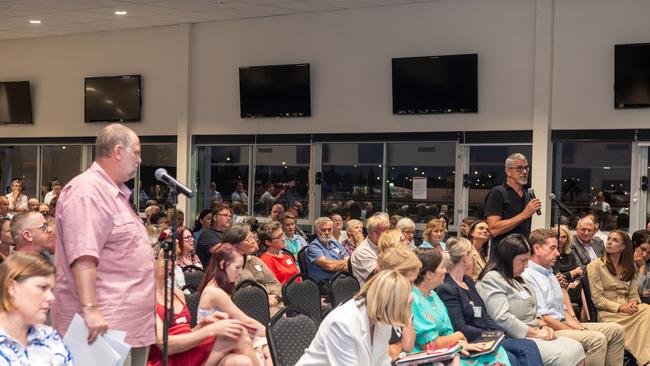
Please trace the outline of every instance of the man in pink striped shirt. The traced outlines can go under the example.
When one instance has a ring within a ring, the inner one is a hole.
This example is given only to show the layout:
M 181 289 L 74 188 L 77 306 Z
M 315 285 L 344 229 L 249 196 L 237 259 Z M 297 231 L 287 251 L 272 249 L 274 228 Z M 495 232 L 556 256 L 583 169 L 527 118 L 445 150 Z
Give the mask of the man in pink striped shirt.
M 154 309 L 155 303 L 154 280 L 154 258 L 143 223 L 129 204 L 130 190 L 124 183 L 133 178 L 141 161 L 139 139 L 133 131 L 120 124 L 113 124 L 102 129 L 96 141 L 96 160 L 89 169 L 76 177 L 65 186 L 58 199 L 56 214 L 57 237 L 55 263 L 56 269 L 55 301 L 52 312 L 53 325 L 63 335 L 76 312 L 82 315 L 89 330 L 89 343 L 109 329 L 126 331 L 125 341 L 133 347 L 126 365 L 145 365 L 148 347 L 155 342 L 155 326 Z

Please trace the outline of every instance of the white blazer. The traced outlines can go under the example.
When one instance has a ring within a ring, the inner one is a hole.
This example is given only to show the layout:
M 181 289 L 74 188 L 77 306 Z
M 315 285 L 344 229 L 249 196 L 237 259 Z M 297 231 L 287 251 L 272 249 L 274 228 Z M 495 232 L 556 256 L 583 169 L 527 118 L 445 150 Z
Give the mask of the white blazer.
M 391 326 L 379 323 L 375 324 L 373 341 L 371 346 L 369 320 L 365 304 L 359 307 L 353 298 L 331 311 L 322 322 L 314 339 L 298 362 L 296 366 L 319 366 L 323 365 L 342 366 L 358 365 L 369 366 L 390 366 L 388 347 L 391 334 Z

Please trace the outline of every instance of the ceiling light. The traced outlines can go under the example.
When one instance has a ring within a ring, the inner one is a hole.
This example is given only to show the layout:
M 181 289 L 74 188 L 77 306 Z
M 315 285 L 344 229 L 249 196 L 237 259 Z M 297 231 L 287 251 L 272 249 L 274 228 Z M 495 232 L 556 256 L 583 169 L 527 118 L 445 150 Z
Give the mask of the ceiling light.
M 127 11 L 123 10 L 118 10 L 113 13 L 116 15 L 126 15 L 127 13 Z
M 42 22 L 43 21 L 39 20 L 33 19 L 35 20 L 29 20 L 29 23 L 32 24 L 41 24 Z

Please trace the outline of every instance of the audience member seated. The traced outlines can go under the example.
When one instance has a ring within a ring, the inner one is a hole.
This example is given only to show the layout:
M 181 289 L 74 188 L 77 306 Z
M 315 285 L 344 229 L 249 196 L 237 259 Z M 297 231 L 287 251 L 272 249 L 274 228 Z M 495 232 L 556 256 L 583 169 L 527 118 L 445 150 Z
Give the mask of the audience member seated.
M 9 208 L 10 204 L 9 203 L 9 199 L 5 196 L 0 196 L 0 218 L 6 218 L 11 219 L 12 214 L 9 212 Z
M 483 270 L 486 264 L 490 235 L 489 227 L 486 220 L 476 220 L 469 226 L 467 238 L 471 241 L 472 245 L 471 258 L 472 256 L 473 264 L 470 274 L 473 280 L 477 281 L 479 275 Z
M 191 232 L 189 228 L 182 226 L 177 229 L 176 234 L 176 239 L 180 250 L 177 256 L 176 264 L 182 269 L 185 267 L 192 265 L 203 268 L 198 256 L 194 255 L 194 237 Z
M 23 212 L 28 210 L 28 197 L 22 193 L 24 188 L 24 182 L 20 179 L 13 179 L 11 183 L 11 192 L 4 196 L 9 200 L 9 212 Z
M 530 234 L 531 258 L 521 277 L 534 289 L 537 302 L 538 316 L 559 335 L 573 339 L 581 343 L 586 355 L 585 365 L 590 366 L 621 365 L 623 361 L 624 347 L 624 331 L 622 326 L 612 323 L 603 323 L 591 322 L 582 324 L 576 317 L 566 292 L 562 290 L 558 280 L 553 272 L 552 267 L 559 253 L 556 233 L 549 229 L 536 229 Z
M 168 366 L 193 365 L 257 365 L 257 360 L 253 350 L 251 340 L 242 322 L 236 319 L 229 319 L 228 314 L 217 311 L 202 318 L 194 328 L 190 327 L 190 313 L 185 301 L 184 295 L 177 287 L 172 291 L 167 287 L 168 305 L 174 296 L 173 313 L 174 317 L 169 326 L 168 351 Z M 162 366 L 163 330 L 165 291 L 165 263 L 161 249 L 158 255 L 155 270 L 156 304 L 155 312 L 156 318 L 156 344 L 150 347 L 147 366 Z
M 458 238 L 451 237 L 446 243 L 448 254 L 447 272 L 443 284 L 436 288 L 436 292 L 447 308 L 454 330 L 461 332 L 469 342 L 475 342 L 483 332 L 501 330 L 488 314 L 485 304 L 476 289 L 473 279 L 466 272 L 471 269 L 473 265 L 471 254 L 473 247 L 469 240 L 462 237 Z M 514 339 L 506 336 L 501 345 L 507 353 L 508 358 L 512 366 L 523 365 L 542 365 L 541 356 L 536 344 L 532 341 L 527 339 Z
M 46 215 L 50 215 L 50 207 L 49 205 L 44 203 L 40 203 L 38 207 L 38 212 L 39 212 L 45 216 Z
M 271 209 L 270 216 L 271 221 L 280 221 L 284 213 L 284 209 L 283 205 L 279 203 L 275 203 L 272 207 Z
M 166 214 L 162 212 L 157 212 L 150 217 L 151 225 L 147 226 L 147 231 L 151 245 L 152 245 L 154 256 L 160 248 L 160 244 L 159 241 L 167 235 L 169 235 L 169 231 L 168 220 Z M 165 235 L 161 234 L 165 233 Z
M 633 248 L 631 240 L 625 231 L 611 231 L 608 236 L 605 253 L 601 258 L 590 263 L 587 267 L 587 272 L 592 298 L 598 312 L 598 316 L 600 321 L 618 323 L 625 328 L 625 347 L 636 359 L 638 365 L 647 365 L 650 361 L 650 331 L 650 305 L 641 303 L 638 291 L 638 284 L 637 271 L 633 258 Z
M 222 243 L 232 244 L 240 252 L 244 254 L 246 258 L 242 273 L 236 281 L 237 284 L 242 281 L 247 280 L 252 280 L 258 283 L 264 287 L 268 296 L 271 315 L 275 314 L 282 306 L 282 290 L 281 285 L 272 272 L 262 260 L 254 255 L 259 250 L 259 245 L 252 232 L 247 225 L 241 224 L 235 224 L 224 233 L 222 239 Z M 221 245 L 212 249 L 217 250 Z
M 304 237 L 296 233 L 296 216 L 288 212 L 283 215 L 281 223 L 287 250 L 294 255 L 294 257 L 298 254 L 299 250 L 308 245 Z
M 423 233 L 423 241 L 419 248 L 433 248 L 441 250 L 445 249 L 444 239 L 447 233 L 446 228 L 446 221 L 439 219 L 431 219 L 427 224 Z
M 558 250 L 559 255 L 553 267 L 553 271 L 560 281 L 563 288 L 566 288 L 572 303 L 581 304 L 584 316 L 588 313 L 583 300 L 584 295 L 582 289 L 582 280 L 583 268 L 577 264 L 576 258 L 573 254 L 571 249 L 572 247 L 573 237 L 566 225 L 560 225 L 560 237 Z
M 392 327 L 401 327 L 410 323 L 410 289 L 411 285 L 404 276 L 393 270 L 387 270 L 379 273 L 371 278 L 351 300 L 337 307 L 322 321 L 315 337 L 298 362 L 297 366 L 361 365 L 366 366 L 385 366 L 390 365 L 391 361 L 388 350 L 388 346 Z
M 232 209 L 221 203 L 217 203 L 213 209 L 212 214 L 212 225 L 207 229 L 203 230 L 196 245 L 196 253 L 205 269 L 208 266 L 210 257 L 210 251 L 213 247 L 221 242 L 223 234 L 231 225 L 232 221 Z
M 13 253 L 14 243 L 11 232 L 11 220 L 7 218 L 0 218 L 0 258 L 3 262 L 7 257 Z
M 343 219 L 341 215 L 337 213 L 334 213 L 329 216 L 333 223 L 333 228 L 332 235 L 333 239 L 342 244 L 347 238 L 347 233 L 344 229 L 343 231 L 344 225 Z
M 285 194 L 285 190 L 281 190 L 276 195 L 276 189 L 274 183 L 266 183 L 264 187 L 265 187 L 265 191 L 260 197 L 258 201 L 264 208 L 265 212 L 270 212 L 272 206 Z
M 515 339 L 522 339 L 527 338 L 535 341 L 539 349 L 544 365 L 551 366 L 584 365 L 585 355 L 581 344 L 569 338 L 555 335 L 555 331 L 542 320 L 538 318 L 537 300 L 535 292 L 521 277 L 530 257 L 530 248 L 525 237 L 519 234 L 510 234 L 504 238 L 493 249 L 485 269 L 482 273 L 476 286 L 478 292 L 485 304 L 488 314 L 507 335 Z
M 632 241 L 635 249 L 634 254 L 634 260 L 639 273 L 638 288 L 639 295 L 642 301 L 647 304 L 650 303 L 650 232 L 647 230 L 637 230 L 632 237 Z
M 358 246 L 364 241 L 363 228 L 363 223 L 359 220 L 355 219 L 351 219 L 346 222 L 346 239 L 341 243 L 348 253 L 350 256 Z
M 381 235 L 384 231 L 389 230 L 390 225 L 389 220 L 386 214 L 381 213 L 374 215 L 367 219 L 366 223 L 367 237 L 355 250 L 350 259 L 354 277 L 358 280 L 361 285 L 373 274 L 377 271 L 376 265 L 378 256 L 377 251 L 377 244 Z
M 62 183 L 58 180 L 53 180 L 51 183 L 51 191 L 47 192 L 43 200 L 43 202 L 49 205 L 50 204 L 52 199 L 59 196 L 61 192 L 62 188 Z
M 144 211 L 145 213 L 145 225 L 148 226 L 152 224 L 151 221 L 151 217 L 155 214 L 159 212 L 160 212 L 160 206 L 156 205 L 154 200 L 153 204 L 147 206 Z
M 286 245 L 280 223 L 276 221 L 272 221 L 261 225 L 258 231 L 258 236 L 259 240 L 266 248 L 266 252 L 259 257 L 268 267 L 282 286 L 292 276 L 300 272 L 293 257 L 282 251 L 286 248 Z
M 472 216 L 468 216 L 463 219 L 459 229 L 460 230 L 460 234 L 462 237 L 469 238 L 469 227 L 475 222 L 479 220 L 478 218 Z
M 196 249 L 196 244 L 202 232 L 210 227 L 212 223 L 212 213 L 210 209 L 203 209 L 199 214 L 194 224 L 193 231 L 195 242 L 195 251 Z
M 247 205 L 248 203 L 248 198 L 247 194 L 244 189 L 243 183 L 241 182 L 237 182 L 235 190 L 231 195 L 231 201 L 234 202 L 238 201 L 242 203 Z
M 384 231 L 380 236 L 377 245 L 377 254 L 380 255 L 387 250 L 391 248 L 398 247 L 402 247 L 409 248 L 409 243 L 406 237 L 400 229 L 396 228 Z
M 38 212 L 39 202 L 37 198 L 33 197 L 28 199 L 28 211 Z
M 409 218 L 401 218 L 396 224 L 396 228 L 402 231 L 408 244 L 409 248 L 413 250 L 417 248 L 415 244 L 414 237 L 416 229 L 415 223 Z
M 392 270 L 396 270 L 408 280 L 412 286 L 419 273 L 422 264 L 412 250 L 402 246 L 398 247 L 389 248 L 384 252 L 379 255 L 377 264 L 379 271 Z M 391 360 L 395 360 L 401 352 L 411 352 L 415 339 L 415 334 L 412 322 L 410 320 L 408 324 L 402 327 L 394 327 L 391 333 L 391 337 L 389 343 L 389 351 Z
M 412 306 L 413 322 L 415 333 L 415 343 L 413 351 L 418 352 L 425 351 L 431 342 L 435 348 L 449 346 L 459 343 L 464 347 L 460 350 L 464 355 L 468 355 L 468 351 L 486 351 L 485 343 L 468 343 L 467 339 L 463 333 L 458 331 L 455 332 L 445 306 L 434 290 L 437 287 L 443 284 L 446 271 L 443 261 L 443 252 L 433 249 L 420 249 L 415 252 L 423 265 L 415 281 L 415 286 L 412 290 L 413 298 Z M 486 365 L 509 365 L 508 357 L 503 347 L 498 347 L 495 352 L 475 357 L 470 359 L 466 358 L 461 358 L 461 365 L 471 365 L 475 364 Z
M 177 219 L 176 223 L 176 227 L 178 228 L 184 226 L 184 212 L 181 210 L 177 209 L 176 212 Z M 170 208 L 166 210 L 166 213 L 170 227 L 172 227 L 171 226 L 173 222 L 173 210 L 174 209 Z
M 331 234 L 333 227 L 332 221 L 327 217 L 320 217 L 314 221 L 314 232 L 318 235 L 308 246 L 307 255 L 308 276 L 318 284 L 322 282 L 329 281 L 336 272 L 348 270 L 348 265 L 349 255 L 342 245 L 332 239 Z
M 576 259 L 577 264 L 580 265 L 583 271 L 590 262 L 597 259 L 603 255 L 604 243 L 599 238 L 594 237 L 595 231 L 595 225 L 593 220 L 593 216 L 588 215 L 580 219 L 576 227 L 576 235 L 572 244 L 572 252 Z
M 15 246 L 17 252 L 40 254 L 48 258 L 53 259 L 54 249 L 56 239 L 51 228 L 48 224 L 44 216 L 37 212 L 29 211 L 15 215 L 11 223 L 11 233 Z
M 56 212 L 56 208 L 58 199 L 58 197 L 54 197 L 50 202 L 49 206 L 50 208 L 49 214 L 53 216 L 55 216 Z
M 266 333 L 265 326 L 245 314 L 231 300 L 235 286 L 235 282 L 242 276 L 242 271 L 246 264 L 246 255 L 231 245 L 221 245 L 212 255 L 202 283 L 199 289 L 201 293 L 196 320 L 200 321 L 204 318 L 209 317 L 215 312 L 222 312 L 228 314 L 229 318 L 237 320 L 250 329 L 249 332 L 254 331 L 253 346 L 258 360 L 262 360 L 261 364 L 272 366 L 266 340 Z

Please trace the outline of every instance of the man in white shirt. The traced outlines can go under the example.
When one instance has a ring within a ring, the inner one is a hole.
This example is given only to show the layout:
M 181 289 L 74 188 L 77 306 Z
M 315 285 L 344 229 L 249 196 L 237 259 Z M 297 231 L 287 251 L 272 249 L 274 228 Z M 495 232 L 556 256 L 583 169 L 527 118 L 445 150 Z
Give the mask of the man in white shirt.
M 52 184 L 52 190 L 45 195 L 44 199 L 44 203 L 48 204 L 49 205 L 52 199 L 59 196 L 60 193 L 62 188 L 61 182 L 57 180 L 53 180 L 51 186 Z
M 530 236 L 532 256 L 522 276 L 536 293 L 537 303 L 537 314 L 545 324 L 553 329 L 556 335 L 563 336 L 574 339 L 582 344 L 586 355 L 586 366 L 621 365 L 623 361 L 624 347 L 624 329 L 621 325 L 614 323 L 582 323 L 577 319 L 573 310 L 567 293 L 561 287 L 553 271 L 553 267 L 559 254 L 556 233 L 548 229 L 535 229 Z
M 390 224 L 388 216 L 385 212 L 371 216 L 366 222 L 367 236 L 365 240 L 355 249 L 351 257 L 351 261 L 353 274 L 361 286 L 367 281 L 369 277 L 377 271 L 377 260 L 378 256 L 377 249 L 377 244 L 382 233 L 390 228 Z

